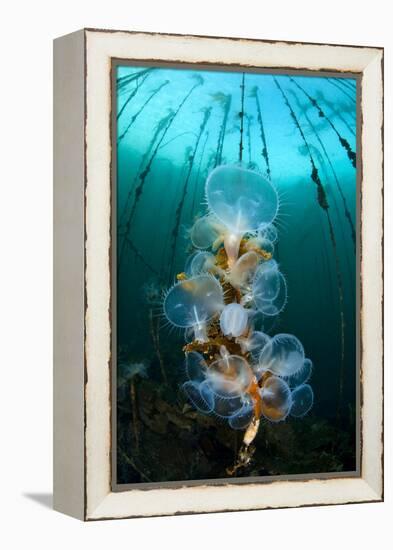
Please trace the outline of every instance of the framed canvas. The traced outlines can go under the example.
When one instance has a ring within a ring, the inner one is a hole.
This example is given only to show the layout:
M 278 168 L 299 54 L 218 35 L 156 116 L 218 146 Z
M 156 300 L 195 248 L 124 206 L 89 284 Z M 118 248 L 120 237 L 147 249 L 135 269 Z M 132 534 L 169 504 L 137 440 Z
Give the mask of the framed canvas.
M 84 29 L 54 41 L 54 304 L 54 509 L 87 520 L 382 501 L 383 486 L 383 48 Z

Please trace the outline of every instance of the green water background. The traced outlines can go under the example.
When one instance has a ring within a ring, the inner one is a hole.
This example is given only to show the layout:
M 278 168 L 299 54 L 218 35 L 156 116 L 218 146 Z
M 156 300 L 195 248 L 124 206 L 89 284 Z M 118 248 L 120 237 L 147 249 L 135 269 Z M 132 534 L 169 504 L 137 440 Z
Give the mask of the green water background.
M 311 415 L 332 420 L 337 415 L 341 369 L 343 373 L 342 417 L 351 430 L 356 400 L 356 257 L 348 216 L 356 223 L 356 171 L 340 138 L 344 138 L 352 151 L 356 152 L 356 79 L 309 76 L 290 76 L 246 73 L 244 78 L 243 163 L 270 177 L 279 194 L 281 203 L 277 224 L 279 239 L 274 253 L 288 284 L 288 303 L 282 314 L 265 328 L 272 334 L 280 332 L 292 333 L 299 338 L 314 366 L 311 382 L 316 397 Z M 159 305 L 146 303 L 146 289 L 156 289 L 158 293 L 172 284 L 190 252 L 189 229 L 196 217 L 205 213 L 204 188 L 207 175 L 214 166 L 225 115 L 225 98 L 232 97 L 226 123 L 221 164 L 238 162 L 241 131 L 242 89 L 242 73 L 155 68 L 120 66 L 117 70 L 117 238 L 118 246 L 117 325 L 118 359 L 149 364 L 149 377 L 159 380 L 160 375 L 151 336 L 149 314 L 160 315 Z M 184 337 L 182 333 L 163 328 L 160 332 L 162 352 L 172 383 L 184 381 L 182 369 Z M 165 126 L 151 144 L 160 120 L 175 112 L 192 88 L 193 90 L 173 120 L 154 157 L 138 198 L 135 193 L 143 172 L 162 136 Z M 316 186 L 311 176 L 310 151 L 326 194 L 336 247 L 335 253 L 326 213 L 318 203 Z M 308 144 L 308 150 L 277 83 L 283 91 Z M 212 110 L 195 151 L 201 125 L 207 108 Z M 257 105 L 255 91 L 258 95 L 266 144 L 265 154 Z M 344 361 L 342 365 L 341 313 L 345 324 L 344 341 Z M 173 249 L 173 233 L 177 229 L 179 235 Z M 177 224 L 177 213 L 184 194 L 184 201 Z M 187 174 L 192 160 L 192 170 L 187 181 Z M 342 289 L 343 301 L 341 306 L 339 285 Z M 138 73 L 140 78 L 126 82 Z M 295 85 L 296 81 L 310 97 Z

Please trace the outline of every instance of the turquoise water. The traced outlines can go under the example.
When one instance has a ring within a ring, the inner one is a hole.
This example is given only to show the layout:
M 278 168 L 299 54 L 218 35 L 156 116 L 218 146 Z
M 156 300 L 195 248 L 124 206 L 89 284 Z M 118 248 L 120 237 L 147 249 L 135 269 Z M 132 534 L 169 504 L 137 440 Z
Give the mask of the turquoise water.
M 272 335 L 281 332 L 296 334 L 314 365 L 312 381 L 315 399 L 312 415 L 330 421 L 340 418 L 341 426 L 354 438 L 353 416 L 356 393 L 356 264 L 354 228 L 356 224 L 356 80 L 348 78 L 278 75 L 121 66 L 117 70 L 117 233 L 118 249 L 117 324 L 118 360 L 145 364 L 150 379 L 159 381 L 161 374 L 152 332 L 158 331 L 162 356 L 173 392 L 182 376 L 184 334 L 160 326 L 160 296 L 175 280 L 190 253 L 189 231 L 195 219 L 206 212 L 204 189 L 207 176 L 216 165 L 238 163 L 258 171 L 272 181 L 280 196 L 280 208 L 277 220 L 278 240 L 274 255 L 288 284 L 288 302 L 284 311 L 263 328 Z

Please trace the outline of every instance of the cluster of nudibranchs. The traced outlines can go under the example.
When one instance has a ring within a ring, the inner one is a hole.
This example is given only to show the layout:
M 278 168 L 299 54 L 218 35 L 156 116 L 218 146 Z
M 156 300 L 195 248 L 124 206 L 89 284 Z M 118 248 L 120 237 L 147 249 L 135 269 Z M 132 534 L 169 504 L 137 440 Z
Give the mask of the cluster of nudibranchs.
M 306 358 L 302 344 L 294 335 L 278 334 L 272 337 L 254 328 L 260 320 L 278 315 L 285 306 L 287 298 L 286 281 L 273 257 L 274 245 L 277 239 L 277 232 L 274 224 L 279 208 L 278 194 L 270 181 L 257 172 L 237 165 L 223 165 L 214 169 L 207 179 L 205 192 L 209 213 L 196 220 L 191 230 L 191 240 L 195 250 L 186 262 L 184 272 L 178 275 L 178 282 L 166 292 L 163 305 L 164 315 L 171 324 L 185 330 L 186 373 L 188 379 L 182 386 L 189 400 L 199 411 L 225 419 L 233 429 L 244 429 L 262 418 L 275 422 L 283 420 L 290 414 L 296 417 L 304 416 L 313 405 L 313 389 L 306 383 L 311 375 L 312 363 Z

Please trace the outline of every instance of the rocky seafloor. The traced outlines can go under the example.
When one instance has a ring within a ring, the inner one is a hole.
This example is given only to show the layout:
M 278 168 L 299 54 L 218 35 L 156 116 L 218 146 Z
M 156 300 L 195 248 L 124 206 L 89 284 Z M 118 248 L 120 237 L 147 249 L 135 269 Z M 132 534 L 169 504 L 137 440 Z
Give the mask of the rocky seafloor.
M 228 471 L 236 461 L 244 432 L 232 429 L 218 418 L 201 414 L 190 406 L 178 385 L 136 375 L 130 380 L 123 381 L 118 391 L 117 416 L 117 484 L 152 482 L 200 480 L 240 477 L 329 473 L 356 470 L 355 420 L 351 417 L 344 426 L 343 421 L 323 419 L 312 413 L 301 419 L 290 418 L 285 421 L 277 423 L 262 421 L 256 438 L 253 443 L 253 456 L 249 465 L 236 471 L 235 476 L 228 475 Z

